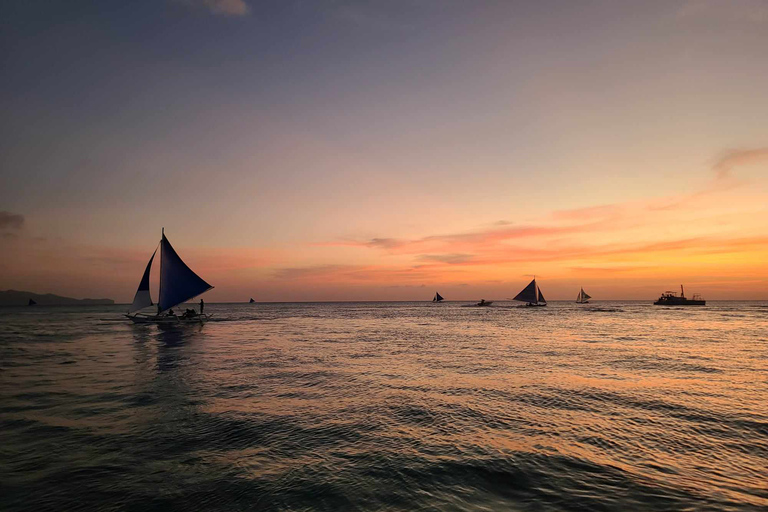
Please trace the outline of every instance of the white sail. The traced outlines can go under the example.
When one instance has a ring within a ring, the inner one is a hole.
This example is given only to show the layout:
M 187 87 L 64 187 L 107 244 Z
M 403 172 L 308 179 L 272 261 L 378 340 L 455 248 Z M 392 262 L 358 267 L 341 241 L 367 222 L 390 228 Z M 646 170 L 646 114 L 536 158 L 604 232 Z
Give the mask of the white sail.
M 153 304 L 150 293 L 149 286 L 150 272 L 153 260 L 157 250 L 154 251 L 146 267 L 132 303 L 129 309 L 129 313 L 133 313 L 148 306 L 152 306 Z

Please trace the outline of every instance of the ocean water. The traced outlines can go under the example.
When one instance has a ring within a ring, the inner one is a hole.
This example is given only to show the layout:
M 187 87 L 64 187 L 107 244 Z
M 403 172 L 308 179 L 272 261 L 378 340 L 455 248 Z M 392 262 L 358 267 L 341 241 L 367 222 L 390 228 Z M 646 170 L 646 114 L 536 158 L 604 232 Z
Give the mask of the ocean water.
M 0 508 L 4 510 L 621 510 L 767 510 L 768 496 L 768 302 L 709 302 L 706 307 L 666 308 L 638 302 L 596 302 L 585 306 L 562 302 L 543 308 L 522 308 L 500 302 L 489 308 L 464 308 L 458 303 L 333 303 L 206 305 L 214 320 L 202 327 L 161 329 L 119 321 L 123 307 L 0 308 Z

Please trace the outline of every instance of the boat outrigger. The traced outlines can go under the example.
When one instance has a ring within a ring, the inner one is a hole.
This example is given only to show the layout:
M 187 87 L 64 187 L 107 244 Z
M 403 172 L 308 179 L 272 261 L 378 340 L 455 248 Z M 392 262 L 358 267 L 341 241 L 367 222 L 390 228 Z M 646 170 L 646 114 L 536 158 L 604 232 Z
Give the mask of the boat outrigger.
M 527 302 L 526 306 L 533 307 L 539 307 L 546 306 L 547 303 L 539 287 L 538 286 L 535 278 L 519 293 L 515 296 L 513 300 L 518 301 Z
M 151 266 L 157 250 L 152 255 L 146 267 L 133 301 L 126 316 L 136 323 L 152 323 L 164 325 L 191 324 L 201 324 L 209 319 L 209 315 L 202 313 L 202 301 L 199 315 L 194 309 L 189 309 L 181 315 L 175 315 L 171 309 L 214 288 L 201 278 L 182 261 L 165 236 L 163 228 L 161 240 L 159 244 L 161 253 L 160 270 L 159 298 L 156 314 L 137 313 L 142 309 L 154 305 L 151 298 L 149 286 Z
M 706 305 L 706 301 L 702 299 L 699 294 L 694 294 L 692 298 L 688 299 L 685 295 L 683 286 L 681 283 L 681 293 L 679 297 L 676 292 L 668 291 L 664 292 L 658 300 L 654 302 L 654 305 L 678 306 L 685 305 Z
M 577 297 L 576 303 L 580 303 L 584 304 L 589 303 L 590 296 L 584 292 L 583 287 L 582 287 Z

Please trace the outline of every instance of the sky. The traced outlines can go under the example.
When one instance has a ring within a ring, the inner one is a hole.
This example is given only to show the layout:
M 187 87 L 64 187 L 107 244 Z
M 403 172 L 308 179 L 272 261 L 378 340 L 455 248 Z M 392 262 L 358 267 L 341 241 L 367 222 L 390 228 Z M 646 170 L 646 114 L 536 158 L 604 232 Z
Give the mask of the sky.
M 183 259 L 215 288 L 204 296 L 211 301 L 429 300 L 437 290 L 448 300 L 501 299 L 514 296 L 534 275 L 548 299 L 575 299 L 581 285 L 596 299 L 651 299 L 682 284 L 709 299 L 768 299 L 768 4 L 765 0 L 557 1 L 370 0 L 366 1 L 252 0 L 50 1 L 6 0 L 0 8 L 0 288 L 130 302 L 162 229 Z

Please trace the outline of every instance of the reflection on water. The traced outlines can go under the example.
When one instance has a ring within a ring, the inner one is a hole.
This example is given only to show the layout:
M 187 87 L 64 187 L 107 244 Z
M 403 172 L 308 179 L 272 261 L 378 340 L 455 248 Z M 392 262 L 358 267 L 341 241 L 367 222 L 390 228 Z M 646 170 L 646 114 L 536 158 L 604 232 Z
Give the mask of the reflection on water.
M 768 309 L 765 303 L 712 303 L 704 308 L 659 308 L 640 303 L 593 303 L 584 307 L 565 302 L 538 309 L 505 307 L 461 308 L 459 304 L 296 304 L 209 306 L 217 320 L 202 326 L 165 328 L 103 321 L 120 308 L 0 309 L 0 473 L 2 510 L 95 508 L 136 509 L 458 509 L 757 510 L 768 506 L 765 474 L 768 458 L 765 367 Z

